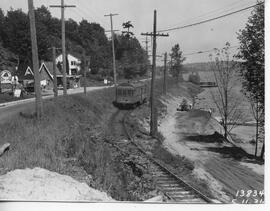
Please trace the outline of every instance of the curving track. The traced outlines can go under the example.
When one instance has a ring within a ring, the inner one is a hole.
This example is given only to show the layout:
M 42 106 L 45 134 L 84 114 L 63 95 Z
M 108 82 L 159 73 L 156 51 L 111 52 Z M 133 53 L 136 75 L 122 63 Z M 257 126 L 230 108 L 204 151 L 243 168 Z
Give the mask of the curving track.
M 135 142 L 126 124 L 126 119 L 131 112 L 132 111 L 125 111 L 117 110 L 111 117 L 109 121 L 110 129 L 111 134 L 116 138 L 125 138 L 130 141 L 128 143 L 119 141 L 112 143 L 110 140 L 110 144 L 111 144 L 123 153 L 128 154 L 130 151 L 130 147 L 132 152 L 140 153 L 145 158 L 150 161 L 152 174 L 160 191 L 167 197 L 169 202 L 184 203 L 213 203 L 213 201 L 196 189 L 188 184 L 179 177 L 172 172 L 165 166 L 158 161 L 154 159 Z M 125 151 L 129 147 L 129 152 Z

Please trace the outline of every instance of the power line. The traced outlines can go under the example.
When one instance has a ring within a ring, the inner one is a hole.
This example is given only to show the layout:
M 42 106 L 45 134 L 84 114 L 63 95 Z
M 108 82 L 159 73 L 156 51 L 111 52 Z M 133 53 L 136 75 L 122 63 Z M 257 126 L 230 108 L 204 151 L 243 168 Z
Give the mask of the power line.
M 258 3 L 254 5 L 240 9 L 223 15 L 209 19 L 194 23 L 178 27 L 171 28 L 162 30 L 157 31 L 159 32 L 165 32 L 172 31 L 176 30 L 190 27 L 198 25 L 209 22 L 219 19 L 235 14 L 252 8 L 262 4 L 264 4 L 264 2 L 259 2 L 261 3 Z
M 241 0 L 236 2 L 235 2 L 225 6 L 228 8 L 225 9 L 224 7 L 209 11 L 198 16 L 191 18 L 185 19 L 182 21 L 170 26 L 170 28 L 175 27 L 176 27 L 181 24 L 185 24 L 188 21 L 196 21 L 196 19 L 201 18 L 208 18 L 209 16 L 214 14 L 218 12 L 219 13 L 228 12 L 232 10 L 237 8 L 238 6 L 236 7 L 232 5 L 236 5 L 244 1 L 245 0 Z M 248 5 L 244 5 L 242 6 L 246 6 Z
M 86 6 L 82 8 L 80 7 L 78 7 L 79 10 L 87 16 L 85 17 L 89 17 L 90 19 L 90 15 L 87 13 L 90 13 L 86 10 L 89 10 L 91 14 L 96 20 L 95 21 L 91 16 L 91 18 L 91 20 L 92 18 L 94 22 L 98 23 L 99 21 L 102 25 L 106 25 L 108 23 L 105 23 L 105 22 L 102 18 L 98 17 L 96 12 L 93 11 L 95 10 L 90 10 L 89 7 L 88 7 L 84 4 L 82 4 Z M 84 18 L 83 16 L 82 18 Z
M 217 49 L 213 48 L 215 49 L 209 50 L 199 51 L 191 53 L 185 54 L 182 55 L 184 56 L 188 56 L 193 55 L 206 53 L 215 51 Z M 239 45 L 234 45 L 236 46 L 232 46 L 227 49 L 230 49 L 240 47 Z

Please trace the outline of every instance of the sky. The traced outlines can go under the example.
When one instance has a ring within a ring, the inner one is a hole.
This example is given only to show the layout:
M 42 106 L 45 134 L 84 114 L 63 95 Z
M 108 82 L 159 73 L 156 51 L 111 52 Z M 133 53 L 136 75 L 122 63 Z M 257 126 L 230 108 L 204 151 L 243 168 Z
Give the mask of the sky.
M 76 8 L 67 8 L 65 11 L 65 19 L 71 18 L 79 22 L 83 19 L 93 22 L 100 23 L 105 30 L 110 30 L 110 21 L 109 17 L 104 17 L 105 14 L 114 13 L 120 14 L 113 17 L 114 30 L 122 30 L 122 23 L 130 20 L 134 27 L 133 32 L 142 45 L 145 46 L 145 37 L 140 33 L 153 31 L 153 18 L 154 10 L 157 10 L 157 29 L 160 30 L 172 27 L 186 25 L 222 15 L 240 9 L 256 4 L 256 0 L 163 0 L 65 0 L 65 4 L 70 5 L 76 5 Z M 159 37 L 157 40 L 157 54 L 162 55 L 166 52 L 170 53 L 172 46 L 176 44 L 180 45 L 184 55 L 200 51 L 205 51 L 224 47 L 226 42 L 230 42 L 231 46 L 236 46 L 240 44 L 237 38 L 237 32 L 244 28 L 252 10 L 246 10 L 246 11 L 232 15 L 228 17 L 203 24 L 196 26 L 190 27 L 169 32 L 169 37 Z M 5 11 L 9 10 L 12 6 L 13 9 L 22 8 L 23 11 L 27 11 L 28 7 L 27 0 L 0 0 L 0 7 Z M 205 62 L 209 61 L 209 53 L 203 53 L 205 54 L 186 55 L 186 59 L 185 63 L 201 62 Z M 37 7 L 44 5 L 48 7 L 53 4 L 60 4 L 61 0 L 34 0 L 34 6 Z M 60 8 L 49 8 L 53 16 L 60 18 Z M 231 48 L 231 54 L 234 54 L 238 48 Z M 161 63 L 161 58 L 158 58 L 158 63 Z M 149 49 L 151 49 L 150 42 Z

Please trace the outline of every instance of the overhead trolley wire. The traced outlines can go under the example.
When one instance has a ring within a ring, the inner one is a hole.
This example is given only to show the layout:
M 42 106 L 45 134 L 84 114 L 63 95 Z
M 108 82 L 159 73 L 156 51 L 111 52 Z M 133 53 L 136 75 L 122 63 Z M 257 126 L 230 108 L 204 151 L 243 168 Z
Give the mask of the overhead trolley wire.
M 183 56 L 187 56 L 199 54 L 207 53 L 215 51 L 217 48 L 213 48 L 215 49 L 209 50 L 199 51 L 191 53 L 185 54 L 183 54 Z M 232 46 L 227 49 L 230 49 L 240 47 L 239 45 L 234 45 L 236 46 Z
M 171 28 L 162 30 L 158 30 L 159 34 L 161 32 L 165 32 L 172 31 L 176 30 L 190 27 L 202 24 L 213 21 L 219 19 L 235 14 L 252 8 L 262 4 L 264 4 L 264 2 L 259 2 L 261 3 L 258 3 L 254 5 L 240 9 L 226 14 L 222 15 L 212 18 L 205 20 L 190 24 L 182 26 L 176 27 Z
M 213 10 L 209 11 L 198 16 L 197 16 L 190 18 L 185 19 L 177 23 L 167 27 L 170 28 L 176 27 L 183 24 L 188 24 L 188 22 L 193 21 L 193 22 L 198 20 L 200 18 L 209 18 L 209 16 L 216 15 L 217 13 L 221 14 L 220 13 L 230 12 L 232 10 L 238 9 L 240 5 L 236 6 L 234 5 L 236 5 L 243 2 L 245 0 L 242 0 L 238 1 L 228 5 L 226 5 L 226 8 L 220 8 Z M 245 5 L 241 5 L 241 7 L 245 6 L 249 6 L 246 4 Z

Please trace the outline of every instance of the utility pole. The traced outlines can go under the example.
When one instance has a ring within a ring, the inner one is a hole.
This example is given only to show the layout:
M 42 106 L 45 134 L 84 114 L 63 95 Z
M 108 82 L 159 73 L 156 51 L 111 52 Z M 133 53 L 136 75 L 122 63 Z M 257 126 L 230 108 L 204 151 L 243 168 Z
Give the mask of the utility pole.
M 111 14 L 111 13 L 107 15 L 103 15 L 106 17 L 110 16 L 111 28 L 112 44 L 113 61 L 113 67 L 114 79 L 114 83 L 115 87 L 117 83 L 116 73 L 116 69 L 115 54 L 114 39 L 114 31 L 116 30 L 113 30 L 113 21 L 112 17 L 120 14 Z
M 164 57 L 161 55 L 157 55 L 156 53 L 156 58 L 162 58 Z M 156 75 L 160 75 L 160 71 L 156 71 Z M 148 55 L 152 57 L 154 55 L 150 54 L 152 55 Z M 162 59 L 161 61 L 163 61 Z M 157 60 L 158 59 L 156 59 L 156 60 Z M 161 71 L 162 71 L 162 70 L 161 69 Z
M 147 63 L 149 60 L 149 53 L 148 46 L 149 42 L 147 34 L 145 37 L 146 38 L 145 41 L 141 41 L 145 43 L 145 47 L 147 59 Z M 149 72 L 147 67 L 147 76 L 150 76 L 150 70 Z
M 1 77 L 1 71 L 0 73 L 0 93 L 1 95 L 2 91 L 1 79 L 2 75 Z M 13 90 L 13 85 L 12 88 Z
M 145 35 L 146 38 L 145 41 L 143 41 L 145 44 L 145 48 L 147 55 L 147 60 L 149 56 L 148 44 L 149 44 L 148 36 L 146 35 Z
M 86 68 L 87 70 L 86 66 L 87 68 L 87 63 L 86 59 L 85 50 L 83 50 L 83 64 L 84 78 L 84 93 L 86 96 Z
M 57 98 L 58 94 L 57 80 L 56 69 L 56 50 L 60 49 L 62 48 L 57 48 L 54 46 L 49 48 L 48 49 L 48 50 L 52 50 L 52 56 L 53 72 L 53 86 L 54 98 Z
M 54 47 L 52 47 L 53 61 L 53 87 L 54 87 L 53 89 L 54 93 L 54 97 L 57 98 L 58 94 L 57 80 L 56 69 L 56 48 Z
M 64 0 L 61 0 L 61 5 L 50 5 L 50 7 L 55 8 L 61 8 L 61 14 L 62 32 L 62 54 L 63 68 L 62 73 L 63 71 L 63 95 L 66 96 L 67 94 L 67 87 L 66 70 L 66 49 L 65 42 L 66 44 L 65 37 L 65 16 L 64 11 L 65 13 L 65 8 L 77 7 L 74 5 L 66 5 L 64 4 Z
M 42 104 L 42 100 L 40 83 L 39 64 L 38 57 L 38 53 L 37 40 L 36 33 L 35 18 L 34 9 L 33 0 L 28 0 L 29 13 L 30 25 L 31 38 L 32 52 L 32 59 L 34 74 L 35 97 L 36 97 L 35 103 L 37 119 L 41 119 L 43 111 Z
M 164 70 L 163 85 L 163 94 L 166 95 L 167 91 L 167 51 L 164 55 Z
M 152 78 L 151 82 L 150 101 L 151 112 L 150 127 L 150 134 L 153 138 L 156 135 L 157 131 L 157 110 L 155 106 L 154 90 L 155 86 L 155 82 L 156 66 L 156 48 L 157 46 L 156 41 L 156 37 L 159 36 L 163 37 L 167 37 L 170 35 L 166 34 L 158 34 L 156 28 L 157 30 L 156 24 L 157 26 L 157 13 L 155 9 L 154 12 L 154 17 L 153 32 L 151 33 L 143 33 L 140 35 L 147 35 L 153 37 L 153 42 L 152 68 Z
M 170 71 L 172 71 L 173 62 L 172 55 L 170 55 Z

